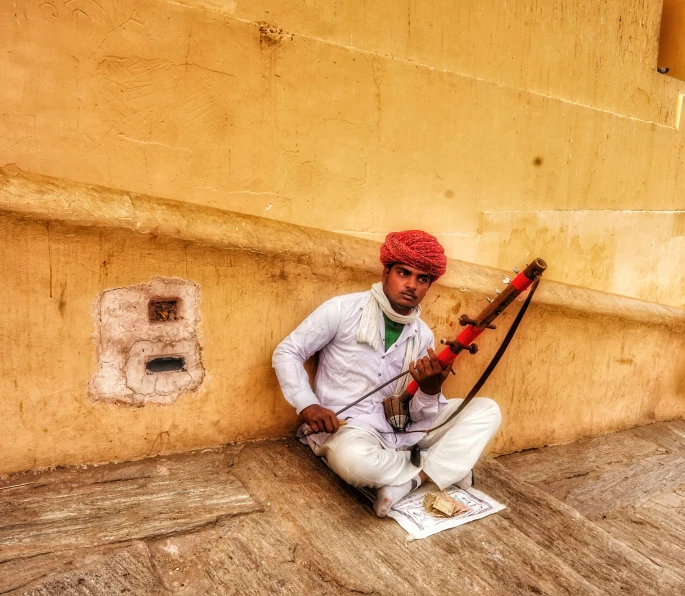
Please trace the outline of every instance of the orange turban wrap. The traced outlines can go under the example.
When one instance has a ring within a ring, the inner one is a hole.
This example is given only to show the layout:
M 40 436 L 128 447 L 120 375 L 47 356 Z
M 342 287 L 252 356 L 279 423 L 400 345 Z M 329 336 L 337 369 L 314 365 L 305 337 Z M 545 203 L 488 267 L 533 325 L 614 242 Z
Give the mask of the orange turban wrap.
M 419 270 L 430 275 L 434 282 L 446 272 L 447 259 L 444 253 L 444 249 L 433 235 L 419 230 L 410 230 L 401 232 L 393 232 L 387 235 L 385 241 L 380 248 L 380 260 L 385 267 L 395 263 L 401 263 Z

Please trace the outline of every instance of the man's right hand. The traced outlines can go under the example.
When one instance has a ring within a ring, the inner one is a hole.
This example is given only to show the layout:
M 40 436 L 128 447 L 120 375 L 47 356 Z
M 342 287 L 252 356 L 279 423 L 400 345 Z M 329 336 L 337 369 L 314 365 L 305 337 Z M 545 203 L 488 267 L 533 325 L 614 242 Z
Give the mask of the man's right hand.
M 334 433 L 338 430 L 340 423 L 334 412 L 319 405 L 311 405 L 302 410 L 301 414 L 304 420 L 315 433 L 322 432 Z

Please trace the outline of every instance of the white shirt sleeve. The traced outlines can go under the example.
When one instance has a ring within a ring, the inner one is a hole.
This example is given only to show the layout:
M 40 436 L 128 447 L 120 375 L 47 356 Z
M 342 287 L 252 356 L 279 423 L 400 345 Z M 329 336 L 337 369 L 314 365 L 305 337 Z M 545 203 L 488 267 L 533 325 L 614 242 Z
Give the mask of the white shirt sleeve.
M 312 313 L 289 335 L 279 344 L 273 354 L 272 361 L 283 395 L 288 402 L 295 407 L 298 415 L 304 408 L 320 403 L 310 386 L 308 374 L 304 368 L 304 364 L 311 356 L 333 340 L 338 329 L 340 315 L 338 303 L 330 300 L 323 304 Z
M 410 414 L 412 422 L 417 422 L 421 420 L 434 418 L 445 406 L 447 402 L 441 391 L 434 395 L 427 395 L 419 388 L 409 403 Z M 434 340 L 432 335 L 430 341 L 427 345 L 419 354 L 418 358 L 422 358 L 428 354 L 427 349 L 429 346 L 434 350 Z

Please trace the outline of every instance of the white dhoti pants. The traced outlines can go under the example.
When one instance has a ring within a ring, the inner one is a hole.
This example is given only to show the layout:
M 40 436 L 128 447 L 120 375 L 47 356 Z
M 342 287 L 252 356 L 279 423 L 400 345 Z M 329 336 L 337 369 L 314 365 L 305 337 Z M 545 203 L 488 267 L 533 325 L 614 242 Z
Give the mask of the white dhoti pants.
M 319 447 L 312 445 L 315 454 L 326 458 L 328 464 L 340 477 L 353 486 L 377 488 L 402 484 L 413 479 L 422 469 L 442 490 L 467 476 L 501 423 L 501 414 L 498 404 L 489 398 L 474 398 L 466 408 L 452 421 L 419 441 L 422 459 L 420 469 L 410 463 L 410 451 L 405 447 L 397 449 L 388 447 L 375 431 L 349 426 L 343 426 Z M 451 399 L 434 420 L 432 426 L 440 425 L 462 403 L 463 399 Z

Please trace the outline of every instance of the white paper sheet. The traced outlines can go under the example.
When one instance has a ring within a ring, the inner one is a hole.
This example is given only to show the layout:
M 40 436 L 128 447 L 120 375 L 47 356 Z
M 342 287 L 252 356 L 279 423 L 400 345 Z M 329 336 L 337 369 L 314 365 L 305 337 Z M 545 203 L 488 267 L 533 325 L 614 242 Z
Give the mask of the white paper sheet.
M 434 484 L 430 483 L 427 485 L 423 485 L 396 503 L 391 509 L 387 516 L 396 520 L 411 536 L 409 540 L 422 539 L 445 530 L 482 518 L 507 508 L 479 490 L 472 488 L 465 490 L 452 486 L 445 489 L 451 496 L 469 507 L 470 511 L 459 514 L 452 517 L 437 517 L 426 512 L 423 503 L 426 493 L 438 490 Z M 369 489 L 360 489 L 363 494 L 372 501 L 375 500 L 375 494 Z

